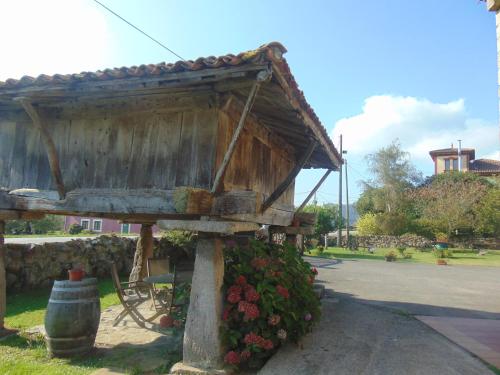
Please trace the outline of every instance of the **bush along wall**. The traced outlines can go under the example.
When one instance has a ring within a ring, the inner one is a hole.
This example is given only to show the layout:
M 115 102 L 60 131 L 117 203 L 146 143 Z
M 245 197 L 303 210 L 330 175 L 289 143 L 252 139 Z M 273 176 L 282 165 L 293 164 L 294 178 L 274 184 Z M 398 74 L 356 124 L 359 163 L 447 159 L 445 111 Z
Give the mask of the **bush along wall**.
M 315 275 L 311 266 L 300 257 L 295 247 L 288 245 L 279 245 L 250 240 L 247 246 L 238 245 L 233 240 L 226 243 L 225 258 L 225 303 L 223 314 L 222 336 L 227 352 L 224 359 L 227 365 L 236 368 L 260 368 L 284 341 L 290 340 L 295 342 L 311 329 L 312 324 L 320 319 L 320 303 L 312 288 Z

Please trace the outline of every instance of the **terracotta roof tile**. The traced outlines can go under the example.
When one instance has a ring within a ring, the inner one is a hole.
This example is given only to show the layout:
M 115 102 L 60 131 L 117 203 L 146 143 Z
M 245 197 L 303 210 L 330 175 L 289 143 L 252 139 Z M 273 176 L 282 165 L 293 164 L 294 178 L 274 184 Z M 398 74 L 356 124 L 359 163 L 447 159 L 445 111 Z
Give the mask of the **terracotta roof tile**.
M 487 159 L 479 159 L 472 161 L 470 164 L 470 170 L 471 172 L 480 173 L 500 173 L 500 162 L 499 160 Z

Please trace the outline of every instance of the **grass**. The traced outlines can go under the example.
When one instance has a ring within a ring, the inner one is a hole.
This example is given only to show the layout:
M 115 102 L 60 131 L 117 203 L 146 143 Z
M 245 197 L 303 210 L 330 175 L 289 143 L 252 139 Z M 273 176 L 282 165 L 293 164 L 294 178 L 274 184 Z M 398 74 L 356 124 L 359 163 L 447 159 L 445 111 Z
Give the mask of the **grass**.
M 32 291 L 7 295 L 7 311 L 5 319 L 5 325 L 10 328 L 24 329 L 44 323 L 45 312 L 50 294 L 50 289 L 43 289 Z M 103 310 L 108 307 L 113 305 L 120 304 L 113 286 L 111 279 L 101 279 L 98 285 L 100 295 L 101 309 Z
M 384 255 L 390 251 L 395 251 L 398 255 L 397 262 L 405 262 L 409 263 L 413 262 L 435 264 L 436 259 L 430 250 L 422 251 L 410 248 L 405 251 L 412 255 L 411 259 L 403 259 L 395 248 L 376 248 L 373 254 L 363 250 L 351 251 L 349 249 L 334 247 L 329 247 L 321 253 L 316 249 L 312 250 L 312 254 L 305 253 L 308 255 L 334 259 L 358 259 L 381 260 L 385 260 Z M 500 268 L 500 251 L 490 251 L 485 255 L 479 255 L 474 252 L 462 249 L 451 249 L 455 251 L 452 258 L 446 258 L 447 263 L 451 265 L 495 266 Z
M 26 375 L 33 374 L 56 375 L 87 375 L 102 367 L 119 368 L 135 352 L 135 348 L 121 348 L 117 350 L 102 351 L 86 356 L 67 359 L 49 358 L 45 343 L 42 335 L 32 335 L 22 332 L 28 328 L 43 324 L 46 309 L 51 289 L 46 289 L 7 295 L 7 312 L 5 320 L 6 327 L 21 329 L 21 334 L 0 340 L 0 374 L 7 375 Z M 110 306 L 120 304 L 111 279 L 101 279 L 98 285 L 100 295 L 101 309 L 103 310 Z M 171 365 L 179 360 L 179 354 L 169 352 L 170 348 L 165 348 L 165 364 L 157 369 L 156 373 L 167 373 Z M 136 369 L 130 368 L 126 374 L 142 374 Z

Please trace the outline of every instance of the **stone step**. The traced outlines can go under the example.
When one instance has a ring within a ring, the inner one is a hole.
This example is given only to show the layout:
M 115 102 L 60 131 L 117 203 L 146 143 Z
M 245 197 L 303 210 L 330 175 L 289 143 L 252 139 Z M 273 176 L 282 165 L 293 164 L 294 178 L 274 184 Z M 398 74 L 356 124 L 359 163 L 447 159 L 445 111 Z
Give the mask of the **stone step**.
M 325 287 L 323 284 L 319 284 L 315 283 L 313 285 L 313 289 L 315 293 L 318 297 L 320 299 L 322 299 L 324 295 Z

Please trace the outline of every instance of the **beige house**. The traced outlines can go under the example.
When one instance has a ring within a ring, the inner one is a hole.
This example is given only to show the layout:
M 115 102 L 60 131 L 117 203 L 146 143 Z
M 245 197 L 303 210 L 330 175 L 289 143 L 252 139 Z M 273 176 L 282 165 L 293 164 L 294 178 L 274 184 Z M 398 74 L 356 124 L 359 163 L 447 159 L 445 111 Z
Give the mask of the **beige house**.
M 434 173 L 435 175 L 447 172 L 456 171 L 469 172 L 479 174 L 485 176 L 493 176 L 500 175 L 500 161 L 491 159 L 475 159 L 475 149 L 471 148 L 461 148 L 460 153 L 461 165 L 459 165 L 459 148 L 454 148 L 452 143 L 450 148 L 434 150 L 430 151 L 429 153 L 434 163 Z

